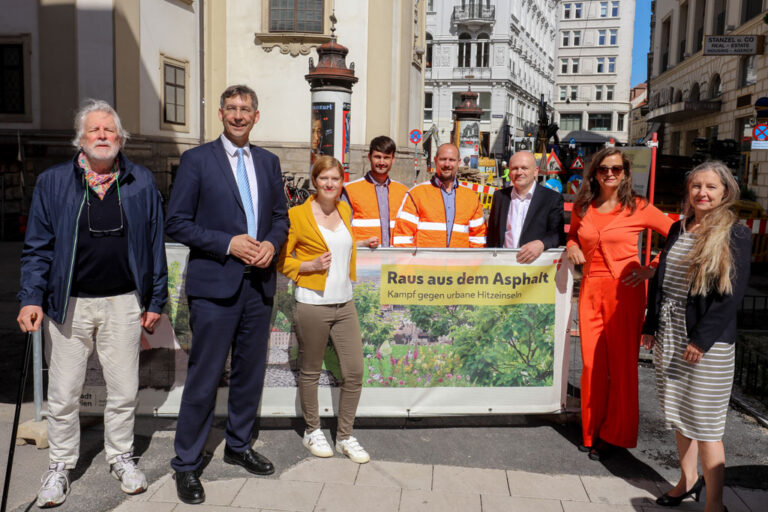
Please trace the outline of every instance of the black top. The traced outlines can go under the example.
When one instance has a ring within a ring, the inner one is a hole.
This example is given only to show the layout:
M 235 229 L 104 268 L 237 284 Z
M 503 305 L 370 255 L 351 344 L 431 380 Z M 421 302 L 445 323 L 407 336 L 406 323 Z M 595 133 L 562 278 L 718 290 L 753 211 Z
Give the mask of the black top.
M 130 292 L 136 289 L 129 266 L 129 250 L 125 217 L 118 199 L 117 186 L 114 182 L 108 190 L 104 198 L 100 200 L 97 194 L 89 190 L 88 199 L 83 206 L 79 221 L 75 263 L 71 295 L 104 297 L 118 295 Z
M 734 292 L 730 295 L 722 295 L 713 291 L 704 296 L 688 294 L 686 306 L 686 327 L 689 341 L 706 353 L 716 342 L 734 343 L 737 335 L 736 314 L 747 287 L 750 273 L 751 247 L 751 231 L 744 225 L 734 224 L 731 229 L 730 238 L 730 248 L 733 257 L 732 284 Z M 671 226 L 659 263 L 657 271 L 649 286 L 646 318 L 642 333 L 655 335 L 658 328 L 659 317 L 662 301 L 661 285 L 666 268 L 666 256 L 679 237 L 683 220 Z
M 542 240 L 545 249 L 555 248 L 565 244 L 563 198 L 562 194 L 537 184 L 523 224 L 519 242 L 520 246 L 535 240 Z M 489 216 L 486 243 L 486 247 L 496 247 L 500 248 L 504 246 L 507 218 L 511 202 L 511 194 L 513 185 L 494 192 L 491 211 Z

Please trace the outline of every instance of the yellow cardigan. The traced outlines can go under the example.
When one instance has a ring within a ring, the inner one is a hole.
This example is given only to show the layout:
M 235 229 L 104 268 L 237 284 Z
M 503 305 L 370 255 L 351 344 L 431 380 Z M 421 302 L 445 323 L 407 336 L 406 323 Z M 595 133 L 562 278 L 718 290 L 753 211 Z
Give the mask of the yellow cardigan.
M 311 209 L 311 202 L 315 200 L 314 195 L 302 204 L 291 208 L 288 213 L 290 222 L 290 227 L 287 239 L 281 251 L 277 265 L 277 270 L 293 281 L 299 286 L 319 291 L 324 291 L 328 270 L 299 273 L 299 268 L 302 262 L 310 261 L 328 251 L 329 249 L 320 231 Z M 356 247 L 351 226 L 351 209 L 347 203 L 342 201 L 337 201 L 336 207 L 353 240 L 351 257 L 349 264 L 349 276 L 352 281 L 356 281 Z

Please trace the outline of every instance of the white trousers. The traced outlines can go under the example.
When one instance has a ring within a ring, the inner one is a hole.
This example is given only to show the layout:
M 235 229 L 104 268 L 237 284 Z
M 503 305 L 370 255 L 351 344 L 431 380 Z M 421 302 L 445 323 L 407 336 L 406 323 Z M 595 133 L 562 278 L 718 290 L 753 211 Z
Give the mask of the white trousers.
M 138 377 L 141 327 L 141 310 L 138 293 L 133 293 L 101 298 L 70 297 L 65 324 L 58 324 L 46 316 L 44 327 L 50 342 L 48 397 L 48 438 L 50 446 L 50 462 L 64 462 L 67 469 L 73 469 L 78 461 L 80 441 L 79 402 L 85 379 L 87 361 L 94 349 L 94 342 L 106 383 L 107 397 L 104 416 L 106 462 L 113 463 L 118 455 L 133 451 L 133 433 L 138 391 Z

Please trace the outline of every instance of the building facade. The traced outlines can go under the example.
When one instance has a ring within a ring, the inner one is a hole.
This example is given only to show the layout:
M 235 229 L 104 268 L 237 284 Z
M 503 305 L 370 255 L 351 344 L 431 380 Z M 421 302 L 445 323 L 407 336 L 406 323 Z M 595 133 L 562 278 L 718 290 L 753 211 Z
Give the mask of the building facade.
M 757 121 L 754 103 L 768 95 L 768 59 L 764 41 L 768 35 L 768 26 L 764 21 L 768 0 L 718 0 L 714 1 L 694 0 L 682 1 L 656 0 L 653 14 L 652 67 L 648 118 L 650 129 L 659 132 L 662 154 L 692 156 L 699 146 L 712 157 L 728 161 L 742 183 L 764 208 L 768 208 L 768 150 L 751 150 L 752 130 Z M 705 55 L 705 36 L 754 36 L 763 36 L 761 46 L 741 55 Z
M 631 89 L 630 94 L 629 137 L 629 145 L 639 145 L 645 143 L 646 135 L 648 135 L 648 127 L 645 114 L 647 110 L 647 83 L 641 83 Z
M 584 0 L 558 2 L 556 13 L 559 22 L 556 43 L 556 79 L 554 105 L 559 128 L 558 135 L 561 141 L 575 140 L 579 146 L 591 151 L 600 147 L 612 138 L 618 144 L 624 145 L 629 142 L 630 83 L 631 72 L 635 6 L 635 0 Z
M 0 240 L 20 233 L 19 221 L 28 206 L 36 175 L 52 164 L 72 157 L 73 114 L 86 98 L 104 99 L 114 105 L 131 137 L 125 150 L 129 158 L 152 169 L 162 194 L 168 194 L 182 151 L 219 137 L 222 128 L 218 117 L 219 95 L 231 83 L 246 83 L 257 91 L 261 118 L 251 133 L 251 141 L 279 155 L 285 172 L 305 174 L 309 171 L 312 105 L 310 87 L 305 79 L 311 57 L 317 65 L 316 47 L 331 40 L 331 16 L 335 7 L 337 41 L 348 48 L 347 65 L 354 63 L 358 80 L 353 89 L 348 119 L 351 178 L 361 176 L 366 170 L 367 142 L 376 135 L 389 135 L 399 146 L 395 175 L 413 179 L 413 145 L 409 151 L 408 132 L 422 127 L 425 11 L 425 0 L 311 0 L 283 3 L 260 0 L 4 0 L 0 27 L 0 176 L 3 192 L 0 205 Z
M 552 105 L 555 61 L 554 49 L 556 27 L 555 0 L 527 0 L 511 2 L 504 0 L 428 0 L 426 20 L 427 51 L 425 80 L 424 125 L 426 129 L 434 125 L 441 143 L 449 142 L 453 124 L 453 108 L 460 103 L 460 94 L 469 89 L 479 94 L 478 102 L 483 111 L 480 122 L 482 156 L 494 156 L 498 159 L 507 158 L 510 144 L 515 139 L 535 135 L 541 97 Z

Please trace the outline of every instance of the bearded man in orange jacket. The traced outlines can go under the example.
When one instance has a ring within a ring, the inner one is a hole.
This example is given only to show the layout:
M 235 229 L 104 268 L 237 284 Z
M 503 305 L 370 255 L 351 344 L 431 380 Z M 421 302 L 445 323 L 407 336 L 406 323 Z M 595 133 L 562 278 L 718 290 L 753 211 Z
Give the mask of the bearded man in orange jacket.
M 416 185 L 409 190 L 398 212 L 393 237 L 393 245 L 397 247 L 422 247 L 481 248 L 486 246 L 486 226 L 483 215 L 483 208 L 476 193 L 465 187 L 459 186 L 456 178 L 459 161 L 459 150 L 454 144 L 443 144 L 438 148 L 435 158 L 436 171 L 431 180 Z

